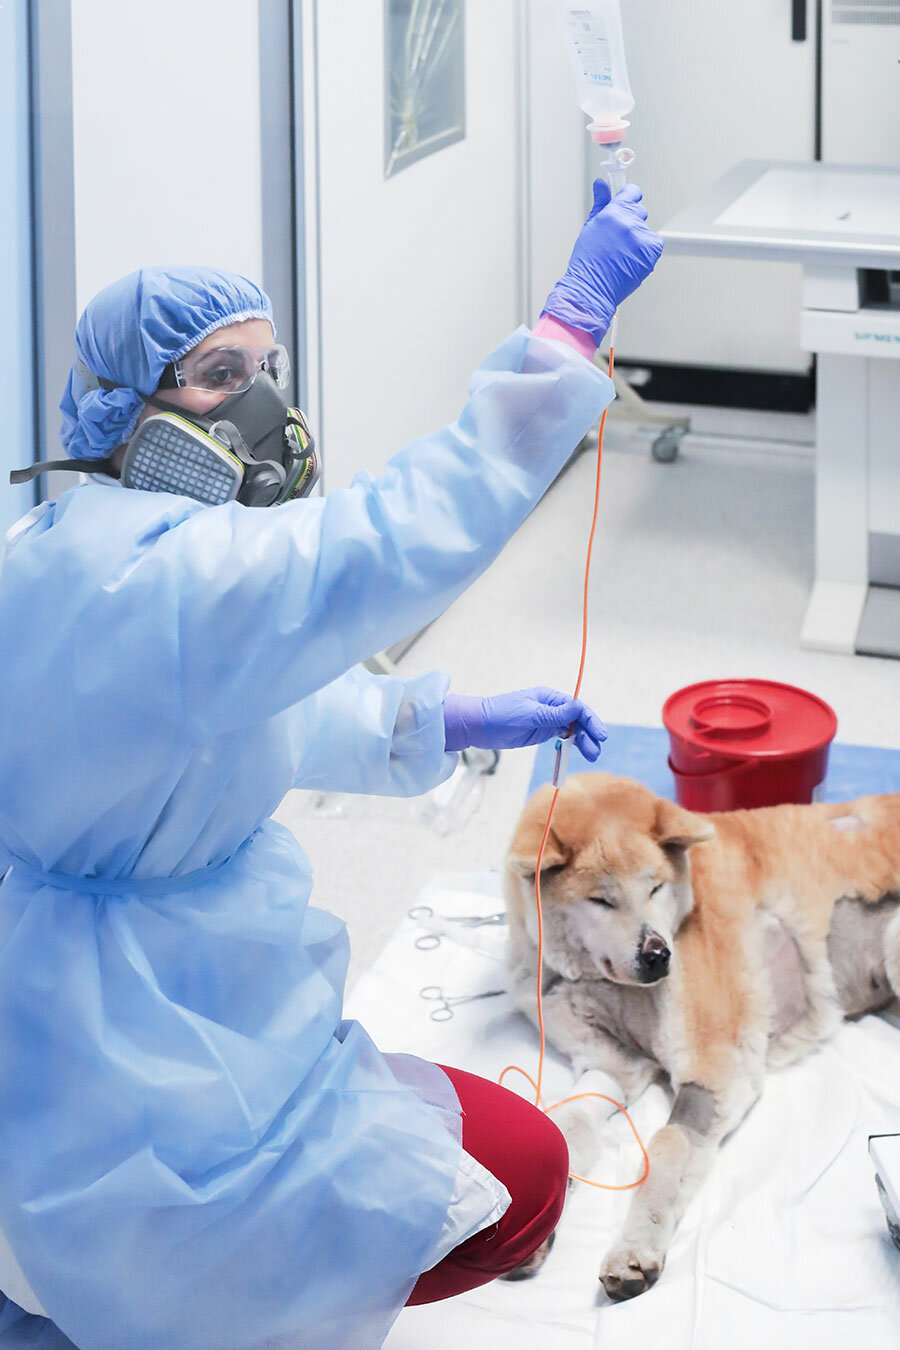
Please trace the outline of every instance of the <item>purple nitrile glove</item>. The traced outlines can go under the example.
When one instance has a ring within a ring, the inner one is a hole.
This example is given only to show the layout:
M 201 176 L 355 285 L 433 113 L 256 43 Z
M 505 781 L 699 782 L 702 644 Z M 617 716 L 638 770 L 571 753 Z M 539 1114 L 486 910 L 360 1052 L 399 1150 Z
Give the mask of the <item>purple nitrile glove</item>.
M 601 743 L 607 739 L 607 731 L 600 719 L 581 701 L 548 687 L 538 687 L 486 698 L 448 694 L 444 701 L 445 747 L 447 751 L 458 751 L 472 746 L 500 750 L 533 746 L 556 737 L 565 736 L 574 724 L 574 743 L 584 758 L 593 763 L 599 758 Z
M 603 178 L 594 181 L 594 204 L 591 212 L 577 239 L 565 273 L 548 297 L 542 313 L 589 333 L 598 347 L 619 306 L 652 272 L 663 250 L 663 240 L 646 225 L 647 211 L 643 206 L 641 189 L 630 183 L 611 200 L 609 186 Z

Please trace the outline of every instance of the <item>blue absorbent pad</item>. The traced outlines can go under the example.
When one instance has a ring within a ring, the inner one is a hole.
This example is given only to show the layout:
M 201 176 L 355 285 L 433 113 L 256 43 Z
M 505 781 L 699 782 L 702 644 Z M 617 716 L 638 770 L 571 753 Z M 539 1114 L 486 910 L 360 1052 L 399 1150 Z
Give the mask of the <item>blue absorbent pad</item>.
M 567 774 L 601 771 L 638 780 L 660 797 L 675 799 L 675 786 L 673 776 L 668 766 L 668 735 L 664 728 L 623 725 L 608 725 L 609 738 L 596 765 L 586 762 L 573 746 Z M 900 792 L 900 750 L 865 746 L 834 744 L 831 748 L 827 778 L 819 794 L 820 801 L 839 802 L 870 794 Z M 528 794 L 552 779 L 555 759 L 553 741 L 538 747 Z

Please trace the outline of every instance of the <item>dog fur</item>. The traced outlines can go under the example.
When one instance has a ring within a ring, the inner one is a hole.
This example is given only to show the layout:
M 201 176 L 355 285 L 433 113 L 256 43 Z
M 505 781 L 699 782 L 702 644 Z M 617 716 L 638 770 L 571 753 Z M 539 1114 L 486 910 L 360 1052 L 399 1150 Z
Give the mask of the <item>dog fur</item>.
M 602 1264 L 600 1277 L 611 1298 L 630 1298 L 647 1290 L 660 1275 L 671 1239 L 685 1206 L 704 1178 L 720 1141 L 738 1125 L 762 1091 L 765 1072 L 809 1053 L 835 1030 L 842 1018 L 882 1009 L 900 993 L 900 794 L 866 797 L 844 805 L 785 806 L 704 816 L 688 812 L 628 779 L 584 773 L 568 780 L 560 793 L 540 870 L 544 933 L 543 1010 L 547 1038 L 582 1073 L 600 1068 L 618 1081 L 627 1105 L 661 1072 L 668 1076 L 675 1096 L 669 1122 L 649 1141 L 650 1176 L 635 1194 L 622 1231 Z M 535 869 L 553 790 L 545 786 L 532 797 L 520 818 L 507 859 L 505 884 L 509 925 L 509 987 L 517 1006 L 536 1022 L 537 940 Z M 574 1171 L 590 1168 L 599 1149 L 597 1113 L 576 1102 L 554 1114 L 569 1141 Z

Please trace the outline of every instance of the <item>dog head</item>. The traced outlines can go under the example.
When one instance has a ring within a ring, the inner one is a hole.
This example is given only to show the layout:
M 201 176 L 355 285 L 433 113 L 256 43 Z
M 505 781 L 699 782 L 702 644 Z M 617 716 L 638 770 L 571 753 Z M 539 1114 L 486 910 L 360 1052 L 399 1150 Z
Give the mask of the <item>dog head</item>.
M 715 832 L 709 821 L 658 797 L 634 781 L 603 774 L 581 774 L 568 780 L 560 793 L 541 863 L 541 891 L 544 932 L 544 959 L 549 967 L 568 979 L 603 977 L 623 985 L 650 985 L 668 975 L 675 936 L 693 904 L 687 853 L 691 847 L 711 838 Z M 521 817 L 507 858 L 508 894 L 533 942 L 538 941 L 534 876 L 553 791 L 547 786 L 530 798 Z

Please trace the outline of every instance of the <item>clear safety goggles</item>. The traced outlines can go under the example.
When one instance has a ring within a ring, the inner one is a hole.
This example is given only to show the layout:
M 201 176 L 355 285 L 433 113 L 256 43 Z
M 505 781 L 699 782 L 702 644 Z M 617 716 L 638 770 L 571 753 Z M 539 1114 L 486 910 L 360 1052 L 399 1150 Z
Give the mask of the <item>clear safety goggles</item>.
M 290 358 L 284 345 L 276 344 L 269 347 L 232 346 L 209 349 L 200 354 L 192 353 L 166 367 L 158 388 L 187 388 L 219 393 L 223 396 L 248 390 L 260 371 L 266 371 L 280 390 L 287 387 L 291 374 Z

